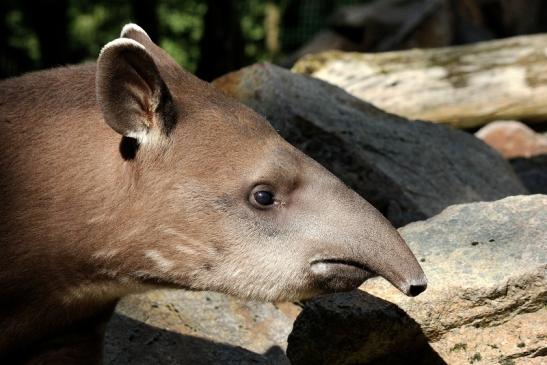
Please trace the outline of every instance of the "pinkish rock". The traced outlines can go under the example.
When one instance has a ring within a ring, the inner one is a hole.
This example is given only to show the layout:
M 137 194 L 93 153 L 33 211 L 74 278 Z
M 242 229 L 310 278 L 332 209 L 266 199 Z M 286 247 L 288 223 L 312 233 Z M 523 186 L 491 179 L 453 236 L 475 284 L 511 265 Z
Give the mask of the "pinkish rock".
M 506 158 L 525 157 L 529 157 L 542 154 L 547 154 L 547 136 L 539 134 L 521 122 L 515 121 L 497 121 L 488 124 L 475 133 L 475 135 L 496 150 Z

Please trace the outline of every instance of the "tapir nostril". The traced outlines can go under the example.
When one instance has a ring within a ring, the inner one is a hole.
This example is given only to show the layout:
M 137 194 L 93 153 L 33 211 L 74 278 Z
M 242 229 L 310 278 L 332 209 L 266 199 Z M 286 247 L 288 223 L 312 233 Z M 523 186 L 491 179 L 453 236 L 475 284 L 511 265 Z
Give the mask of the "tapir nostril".
M 413 284 L 415 285 L 410 285 L 408 289 L 406 294 L 413 297 L 418 295 L 423 292 L 427 288 L 427 284 Z

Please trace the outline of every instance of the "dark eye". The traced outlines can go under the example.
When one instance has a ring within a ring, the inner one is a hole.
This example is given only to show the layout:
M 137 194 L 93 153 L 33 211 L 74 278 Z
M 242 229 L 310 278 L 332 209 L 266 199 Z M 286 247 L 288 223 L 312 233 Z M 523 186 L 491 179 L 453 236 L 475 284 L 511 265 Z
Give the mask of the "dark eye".
M 255 186 L 251 191 L 248 199 L 252 206 L 259 209 L 268 209 L 272 207 L 277 203 L 275 197 L 274 189 L 270 185 L 261 184 Z
M 256 191 L 253 196 L 254 196 L 254 199 L 259 205 L 264 206 L 268 206 L 273 204 L 274 202 L 274 197 L 272 193 L 268 191 Z

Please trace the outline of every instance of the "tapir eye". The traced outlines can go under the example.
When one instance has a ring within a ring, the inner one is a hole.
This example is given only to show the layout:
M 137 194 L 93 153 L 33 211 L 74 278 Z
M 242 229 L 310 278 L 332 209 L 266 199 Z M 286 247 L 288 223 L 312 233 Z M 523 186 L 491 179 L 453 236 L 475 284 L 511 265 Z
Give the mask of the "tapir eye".
M 262 208 L 262 209 L 271 207 L 275 202 L 274 194 L 271 190 L 271 188 L 265 185 L 259 185 L 252 190 L 251 195 L 249 199 L 252 205 L 258 208 Z
M 273 195 L 271 192 L 265 191 L 258 191 L 254 193 L 254 197 L 257 203 L 265 206 L 273 204 L 274 200 L 273 199 Z

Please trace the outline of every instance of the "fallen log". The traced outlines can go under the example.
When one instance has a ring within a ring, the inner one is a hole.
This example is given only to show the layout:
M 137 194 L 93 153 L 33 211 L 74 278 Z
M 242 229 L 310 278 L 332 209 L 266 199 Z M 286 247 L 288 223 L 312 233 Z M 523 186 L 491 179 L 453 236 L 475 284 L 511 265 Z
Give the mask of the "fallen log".
M 339 86 L 355 96 L 389 112 L 413 119 L 424 119 L 461 128 L 477 127 L 494 120 L 511 119 L 530 123 L 547 121 L 547 35 L 531 35 L 478 43 L 470 45 L 432 49 L 421 49 L 371 54 L 334 51 L 305 56 L 294 65 L 293 71 L 310 75 Z

